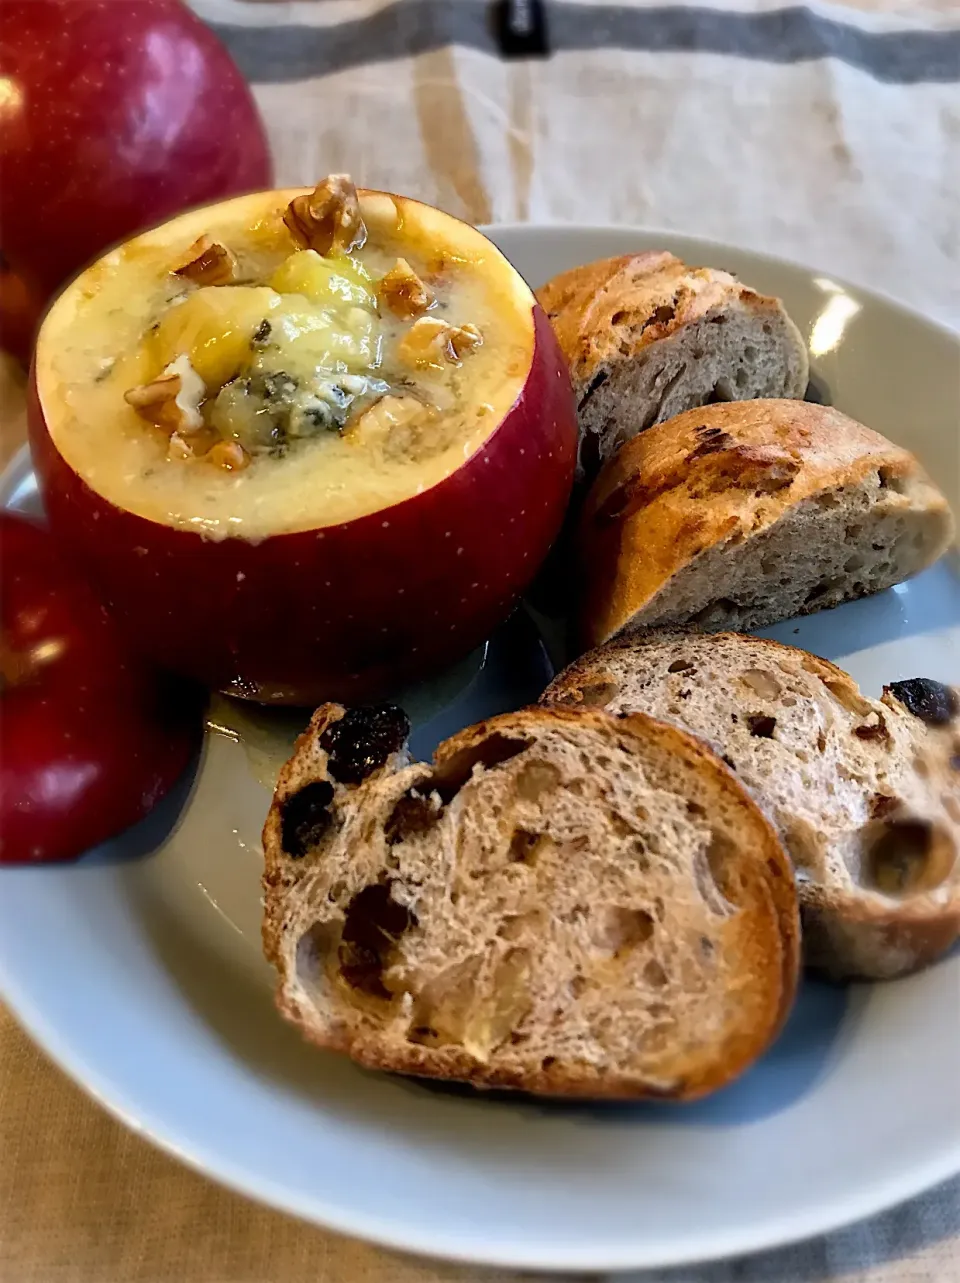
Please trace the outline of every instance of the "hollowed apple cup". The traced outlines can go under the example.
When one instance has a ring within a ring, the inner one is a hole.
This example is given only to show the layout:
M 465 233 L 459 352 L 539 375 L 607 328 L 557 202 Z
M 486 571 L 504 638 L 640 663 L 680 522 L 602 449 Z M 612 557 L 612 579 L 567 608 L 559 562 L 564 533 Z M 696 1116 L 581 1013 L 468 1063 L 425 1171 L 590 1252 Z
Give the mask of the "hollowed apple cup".
M 74 279 L 50 310 L 38 336 L 30 384 L 29 421 L 33 454 L 50 523 L 139 650 L 158 663 L 234 695 L 282 703 L 370 700 L 453 661 L 481 642 L 508 613 L 530 582 L 560 528 L 573 480 L 577 422 L 569 379 L 548 320 L 519 274 L 484 235 L 450 216 L 410 199 L 355 188 L 339 177 L 310 190 L 258 193 L 185 214 L 117 248 Z

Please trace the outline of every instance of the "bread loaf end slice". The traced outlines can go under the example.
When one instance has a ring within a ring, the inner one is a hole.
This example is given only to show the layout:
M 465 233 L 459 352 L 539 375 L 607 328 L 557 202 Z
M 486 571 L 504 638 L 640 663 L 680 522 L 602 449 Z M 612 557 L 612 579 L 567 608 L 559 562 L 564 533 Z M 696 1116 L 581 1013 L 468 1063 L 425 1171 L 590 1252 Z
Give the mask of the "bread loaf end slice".
M 808 381 L 808 356 L 802 337 L 778 299 L 760 295 L 726 272 L 688 266 L 667 251 L 654 251 L 608 259 L 575 268 L 554 278 L 538 291 L 538 298 L 551 320 L 569 366 L 577 400 L 581 435 L 580 472 L 591 477 L 627 441 L 650 427 L 691 408 L 717 401 L 736 401 L 762 397 L 803 397 Z
M 954 540 L 954 526 L 948 503 L 912 454 L 833 409 L 788 399 L 708 406 L 659 425 L 625 446 L 592 487 L 582 517 L 579 546 L 583 593 L 581 616 L 583 644 L 593 647 L 625 631 L 689 624 L 706 631 L 755 629 L 889 588 L 932 564 Z

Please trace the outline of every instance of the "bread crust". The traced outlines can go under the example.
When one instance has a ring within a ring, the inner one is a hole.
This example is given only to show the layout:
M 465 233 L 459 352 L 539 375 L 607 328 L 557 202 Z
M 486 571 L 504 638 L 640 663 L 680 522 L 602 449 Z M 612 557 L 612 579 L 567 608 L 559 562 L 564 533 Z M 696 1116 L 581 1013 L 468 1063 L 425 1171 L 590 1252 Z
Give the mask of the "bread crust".
M 580 529 L 579 554 L 583 584 L 580 624 L 584 647 L 598 646 L 625 629 L 660 622 L 652 617 L 657 597 L 674 577 L 711 549 L 737 546 L 768 531 L 790 510 L 828 490 L 853 486 L 881 472 L 892 493 L 891 501 L 915 512 L 915 501 L 895 492 L 913 481 L 922 489 L 921 507 L 942 529 L 931 563 L 949 546 L 954 532 L 948 504 L 910 453 L 834 409 L 795 400 L 761 400 L 718 404 L 692 410 L 654 427 L 627 443 L 599 475 L 586 501 Z
M 585 726 L 636 752 L 667 754 L 683 763 L 683 770 L 696 773 L 708 791 L 722 794 L 745 834 L 737 868 L 743 887 L 744 929 L 738 936 L 737 968 L 760 976 L 757 985 L 765 995 L 761 1012 L 754 1001 L 751 1018 L 726 1042 L 722 1059 L 708 1046 L 688 1063 L 680 1064 L 669 1085 L 642 1078 L 637 1071 L 600 1070 L 590 1063 L 545 1057 L 535 1068 L 478 1060 L 460 1045 L 429 1046 L 384 1037 L 377 1024 L 348 1018 L 322 1022 L 297 1000 L 293 962 L 297 943 L 290 938 L 297 884 L 324 858 L 322 852 L 294 862 L 281 848 L 281 812 L 284 801 L 307 784 L 327 777 L 316 737 L 344 711 L 334 704 L 319 708 L 281 775 L 263 834 L 265 858 L 263 939 L 265 956 L 278 970 L 277 1008 L 312 1044 L 347 1055 L 366 1068 L 466 1082 L 481 1088 L 508 1088 L 535 1094 L 597 1098 L 695 1099 L 725 1084 L 751 1064 L 779 1031 L 793 1003 L 799 967 L 799 920 L 796 892 L 789 860 L 774 830 L 736 778 L 703 743 L 679 729 L 641 714 L 617 719 L 595 710 L 573 713 L 565 709 L 536 707 L 494 718 L 456 734 L 437 749 L 434 769 L 439 779 L 465 752 L 468 756 L 492 736 L 537 735 L 544 727 Z M 351 791 L 355 800 L 401 766 L 399 758 Z M 425 790 L 434 776 L 430 766 L 408 767 L 407 772 L 419 771 Z
M 574 268 L 555 277 L 537 292 L 537 297 L 552 322 L 579 400 L 598 371 L 628 355 L 633 358 L 642 350 L 672 335 L 730 302 L 736 302 L 760 316 L 786 316 L 780 299 L 756 293 L 725 272 L 709 268 L 691 268 L 668 251 L 648 251 L 637 254 L 612 257 Z M 632 337 L 627 355 L 622 351 L 622 326 L 616 318 L 630 317 Z M 806 366 L 787 395 L 802 396 L 806 386 Z M 797 349 L 806 351 L 797 330 Z
M 889 979 L 924 968 L 938 959 L 960 939 L 960 854 L 943 898 L 927 893 L 896 900 L 854 885 L 798 880 L 805 965 L 832 979 Z M 585 707 L 584 699 L 597 699 L 613 689 L 624 667 L 641 674 L 649 661 L 645 654 L 677 655 L 682 646 L 744 645 L 744 666 L 757 664 L 765 651 L 772 657 L 800 657 L 805 670 L 831 685 L 841 703 L 863 699 L 854 678 L 830 661 L 771 639 L 727 632 L 701 637 L 673 630 L 650 629 L 631 636 L 618 638 L 580 657 L 553 679 L 541 699 L 546 705 L 560 702 L 573 710 Z M 958 852 L 960 848 L 960 728 L 960 714 L 948 725 L 928 729 L 908 711 L 888 687 L 878 703 L 906 720 L 926 752 L 932 798 L 952 796 L 954 809 L 943 814 L 942 821 L 952 827 Z M 716 736 L 708 737 L 717 752 L 724 753 L 723 719 L 718 712 Z M 598 705 L 618 709 L 633 704 L 612 693 Z M 773 813 L 769 796 L 755 795 L 768 814 Z M 790 718 L 789 707 L 778 712 L 778 718 Z M 955 689 L 956 705 L 960 710 L 960 690 Z

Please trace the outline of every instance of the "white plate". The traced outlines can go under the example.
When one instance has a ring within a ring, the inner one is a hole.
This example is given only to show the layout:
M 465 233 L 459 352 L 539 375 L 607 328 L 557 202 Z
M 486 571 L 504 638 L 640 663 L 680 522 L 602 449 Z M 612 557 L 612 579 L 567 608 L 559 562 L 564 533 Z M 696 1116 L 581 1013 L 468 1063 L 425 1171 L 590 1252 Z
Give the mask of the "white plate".
M 690 1262 L 782 1244 L 874 1212 L 960 1170 L 960 953 L 922 975 L 883 987 L 842 990 L 808 983 L 781 1041 L 753 1071 L 718 1096 L 692 1107 L 576 1107 L 480 1096 L 367 1073 L 305 1046 L 271 1009 L 271 974 L 259 953 L 259 832 L 268 803 L 270 774 L 298 718 L 251 716 L 222 702 L 216 716 L 237 734 L 210 733 L 196 778 L 137 830 L 72 867 L 2 871 L 0 882 L 0 987 L 21 1020 L 62 1066 L 122 1119 L 200 1170 L 248 1194 L 336 1229 L 406 1249 L 507 1266 L 599 1270 Z M 839 407 L 916 451 L 958 504 L 960 396 L 957 338 L 892 303 L 786 264 L 678 236 L 629 230 L 507 227 L 494 237 L 533 284 L 576 263 L 628 250 L 667 247 L 689 261 L 732 269 L 759 290 L 780 294 L 811 343 L 816 376 Z M 956 680 L 960 672 L 960 576 L 950 559 L 896 591 L 768 631 L 845 664 L 872 694 L 886 681 L 918 675 Z M 419 752 L 460 724 L 536 695 L 548 675 L 546 653 L 522 618 L 454 673 L 413 698 Z M 17 508 L 33 503 L 29 466 L 23 459 L 7 473 L 3 501 Z

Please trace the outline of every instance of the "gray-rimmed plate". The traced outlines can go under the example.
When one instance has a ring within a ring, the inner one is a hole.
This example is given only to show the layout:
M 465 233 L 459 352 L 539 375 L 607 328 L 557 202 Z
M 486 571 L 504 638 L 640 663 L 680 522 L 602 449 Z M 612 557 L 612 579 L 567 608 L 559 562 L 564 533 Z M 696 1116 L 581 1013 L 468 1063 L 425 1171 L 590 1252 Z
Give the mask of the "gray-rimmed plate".
M 275 770 L 303 719 L 295 714 L 264 714 L 217 699 L 197 773 L 141 827 L 71 867 L 5 870 L 0 875 L 0 989 L 25 1025 L 70 1074 L 130 1125 L 209 1175 L 262 1200 L 344 1232 L 424 1253 L 518 1267 L 599 1270 L 690 1262 L 782 1244 L 870 1214 L 960 1170 L 960 953 L 917 977 L 881 987 L 806 986 L 781 1041 L 743 1080 L 708 1101 L 689 1107 L 563 1106 L 438 1088 L 365 1072 L 306 1046 L 272 1011 L 270 972 L 259 953 L 260 833 Z M 534 285 L 573 264 L 628 250 L 670 248 L 689 261 L 731 269 L 761 291 L 779 294 L 810 341 L 816 394 L 917 452 L 957 505 L 960 486 L 960 345 L 954 336 L 898 305 L 807 270 L 709 242 L 627 229 L 503 227 L 493 237 Z M 886 594 L 767 631 L 844 664 L 872 694 L 889 680 L 917 675 L 956 680 L 960 674 L 960 571 L 955 553 L 916 580 Z M 529 616 L 520 614 L 480 651 L 432 686 L 406 693 L 421 753 L 457 726 L 535 697 L 551 673 L 548 652 Z M 28 459 L 22 455 L 4 475 L 0 497 L 8 507 L 28 509 L 37 501 Z

